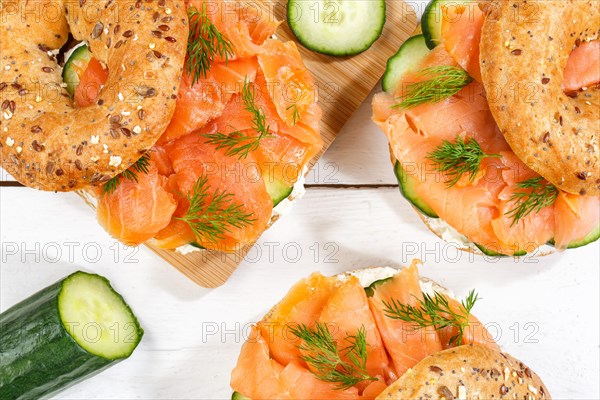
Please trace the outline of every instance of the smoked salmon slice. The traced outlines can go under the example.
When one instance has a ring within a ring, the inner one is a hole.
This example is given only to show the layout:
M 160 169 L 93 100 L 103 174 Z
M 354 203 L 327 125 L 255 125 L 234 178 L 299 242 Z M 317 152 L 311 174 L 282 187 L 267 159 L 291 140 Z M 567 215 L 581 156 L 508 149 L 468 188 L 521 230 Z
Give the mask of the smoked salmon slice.
M 151 161 L 147 173 L 137 173 L 137 182 L 123 178 L 113 193 L 101 194 L 98 198 L 97 215 L 100 225 L 113 237 L 129 245 L 138 245 L 150 239 L 169 224 L 177 206 L 175 199 L 165 188 L 166 178 L 158 174 L 157 169 Z
M 266 227 L 272 213 L 272 202 L 266 190 L 264 183 L 255 163 L 251 157 L 241 159 L 231 156 L 226 156 L 223 150 L 217 150 L 215 145 L 207 143 L 207 139 L 200 135 L 192 133 L 177 140 L 171 144 L 167 148 L 176 176 L 177 187 L 181 193 L 190 193 L 201 176 L 206 176 L 210 191 L 224 191 L 232 196 L 232 203 L 241 206 L 245 213 L 251 214 L 252 224 L 239 227 L 229 227 L 227 235 L 237 240 L 237 244 L 241 246 L 255 242 Z M 214 248 L 216 244 L 207 242 L 199 243 L 204 247 Z M 243 203 L 239 199 L 245 199 Z M 225 251 L 231 251 L 228 247 Z
M 102 87 L 107 81 L 109 72 L 102 65 L 97 59 L 92 57 L 88 65 L 80 78 L 79 84 L 74 91 L 74 102 L 79 107 L 85 107 L 94 104 L 98 98 Z
M 479 62 L 481 32 L 485 18 L 484 14 L 479 8 L 476 2 L 462 4 L 451 4 L 447 6 L 442 6 L 442 42 L 447 52 L 453 56 L 458 64 L 474 79 L 478 82 L 482 82 L 481 73 Z
M 264 73 L 270 96 L 277 109 L 278 116 L 289 126 L 293 125 L 300 120 L 310 105 L 315 102 L 316 90 L 314 81 L 304 64 L 294 42 L 284 42 L 269 38 L 264 44 L 258 56 L 258 61 Z
M 564 91 L 569 92 L 578 90 L 584 87 L 591 87 L 596 84 L 600 83 L 600 40 L 592 40 L 594 41 L 584 42 L 574 49 L 568 58 L 564 73 L 562 85 Z
M 281 374 L 282 382 L 286 389 L 290 399 L 356 399 L 359 397 L 357 388 L 353 387 L 341 390 L 337 389 L 334 383 L 325 382 L 318 379 L 307 369 L 294 362 L 290 362 L 284 369 Z
M 443 349 L 436 330 L 430 329 L 420 329 L 411 323 L 389 318 L 386 314 L 386 305 L 393 299 L 401 303 L 415 306 L 423 297 L 419 282 L 418 269 L 414 263 L 409 267 L 405 268 L 395 275 L 375 288 L 373 296 L 369 300 L 370 307 L 386 347 L 394 366 L 396 373 L 400 376 L 428 355 Z
M 332 334 L 337 342 L 340 351 L 347 346 L 345 338 L 349 335 L 354 335 L 359 329 L 363 329 L 366 334 L 367 349 L 368 355 L 366 367 L 368 373 L 374 377 L 388 378 L 389 364 L 388 357 L 374 319 L 369 308 L 369 303 L 364 289 L 356 277 L 351 276 L 330 297 L 321 312 L 319 321 L 333 327 Z
M 597 196 L 579 196 L 560 192 L 554 205 L 555 213 L 555 218 L 554 243 L 557 248 L 564 249 L 573 242 L 577 243 L 584 239 L 588 234 L 598 228 L 598 221 L 600 221 L 600 198 Z
M 290 398 L 287 396 L 283 396 L 286 390 L 282 382 L 281 375 L 284 367 L 270 357 L 269 348 L 267 341 L 262 335 L 259 329 L 253 326 L 249 337 L 243 346 L 238 361 L 237 365 L 233 370 L 231 376 L 231 385 L 234 390 L 247 396 L 253 399 L 267 399 Z
M 295 284 L 281 302 L 276 305 L 267 316 L 258 326 L 264 336 L 267 337 L 273 358 L 284 365 L 294 362 L 304 363 L 300 360 L 301 353 L 297 346 L 300 344 L 300 340 L 293 336 L 290 329 L 300 324 L 310 325 L 317 321 L 321 311 L 331 296 L 339 286 L 339 280 L 316 273 Z
M 315 148 L 283 133 L 273 133 L 271 137 L 266 138 L 261 141 L 261 146 L 255 153 L 255 158 L 264 178 L 269 182 L 284 182 L 289 186 L 293 186 L 297 182 L 301 175 L 304 167 L 315 155 Z
M 212 76 L 202 78 L 192 86 L 192 77 L 184 73 L 181 79 L 175 110 L 173 117 L 165 132 L 159 140 L 159 144 L 173 140 L 201 128 L 211 120 L 219 116 L 225 108 L 223 93 L 219 84 Z

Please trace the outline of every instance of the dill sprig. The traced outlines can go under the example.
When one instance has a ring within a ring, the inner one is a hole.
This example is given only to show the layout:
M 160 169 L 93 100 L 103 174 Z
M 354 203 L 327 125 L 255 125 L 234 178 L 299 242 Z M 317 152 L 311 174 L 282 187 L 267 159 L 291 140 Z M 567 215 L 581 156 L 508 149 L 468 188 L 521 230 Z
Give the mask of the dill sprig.
M 418 305 L 414 306 L 401 303 L 393 298 L 389 302 L 383 301 L 385 315 L 390 318 L 415 323 L 415 329 L 431 327 L 438 330 L 448 327 L 453 327 L 457 329 L 457 334 L 450 338 L 449 344 L 458 344 L 462 343 L 465 328 L 470 324 L 469 315 L 475 303 L 479 298 L 473 289 L 461 303 L 459 312 L 454 311 L 450 306 L 448 299 L 443 295 L 436 291 L 431 295 L 423 293 L 423 299 L 418 301 Z
M 534 177 L 516 184 L 516 188 L 509 200 L 517 203 L 515 207 L 504 213 L 513 219 L 511 226 L 515 224 L 521 219 L 533 212 L 538 212 L 546 207 L 554 204 L 560 191 L 555 186 L 547 182 L 541 177 Z
M 255 94 L 250 82 L 246 81 L 242 89 L 241 97 L 244 104 L 244 109 L 252 114 L 252 129 L 258 133 L 258 136 L 252 135 L 252 136 L 241 133 L 239 130 L 228 134 L 218 132 L 213 134 L 208 134 L 202 135 L 208 139 L 207 143 L 213 144 L 217 145 L 217 149 L 225 149 L 225 154 L 229 156 L 235 156 L 241 159 L 245 158 L 252 152 L 258 149 L 262 138 L 271 137 L 265 114 L 255 103 Z
M 444 140 L 441 145 L 428 155 L 427 159 L 433 161 L 439 171 L 445 173 L 447 178 L 446 182 L 448 187 L 454 186 L 461 178 L 464 173 L 468 174 L 470 182 L 474 180 L 479 169 L 482 160 L 489 157 L 502 158 L 499 154 L 485 154 L 475 139 L 471 138 L 466 142 L 458 136 L 455 143 Z
M 293 110 L 292 113 L 292 119 L 293 125 L 296 125 L 300 117 L 300 113 L 298 109 L 298 107 L 296 103 L 293 103 L 295 104 L 291 104 L 288 108 L 287 106 L 286 111 Z
M 148 153 L 144 153 L 130 168 L 115 176 L 105 183 L 102 189 L 103 194 L 110 195 L 115 191 L 122 179 L 126 179 L 131 181 L 138 182 L 138 178 L 137 174 L 142 173 L 147 174 L 149 166 L 150 159 L 150 155 Z
M 192 77 L 192 86 L 199 81 L 202 77 L 206 77 L 211 64 L 217 57 L 224 58 L 227 63 L 229 57 L 235 56 L 233 44 L 216 27 L 207 16 L 205 3 L 200 11 L 194 6 L 188 8 L 188 16 L 190 27 L 190 32 L 187 45 L 187 52 L 186 71 L 188 76 Z
M 429 78 L 428 79 L 407 85 L 405 94 L 399 97 L 400 102 L 392 107 L 411 108 L 426 103 L 436 103 L 457 93 L 464 87 L 472 82 L 472 78 L 461 68 L 453 66 L 435 66 L 425 68 L 418 72 L 417 76 Z
M 362 326 L 355 335 L 347 335 L 345 339 L 347 346 L 338 350 L 338 344 L 335 340 L 327 325 L 322 323 L 316 323 L 314 329 L 301 323 L 289 331 L 303 342 L 297 347 L 306 354 L 300 357 L 310 366 L 313 373 L 319 380 L 336 384 L 336 389 L 341 390 L 349 388 L 363 381 L 373 381 L 377 379 L 371 376 L 366 372 L 367 355 L 366 329 Z
M 237 205 L 232 202 L 233 195 L 222 190 L 216 190 L 211 194 L 208 183 L 208 179 L 206 175 L 202 175 L 197 180 L 191 192 L 186 196 L 190 204 L 188 211 L 183 217 L 177 218 L 187 223 L 190 227 L 198 239 L 202 242 L 210 242 L 215 243 L 223 238 L 226 233 L 230 232 L 231 228 L 241 228 L 255 221 L 252 217 L 254 213 L 246 213 L 241 205 Z

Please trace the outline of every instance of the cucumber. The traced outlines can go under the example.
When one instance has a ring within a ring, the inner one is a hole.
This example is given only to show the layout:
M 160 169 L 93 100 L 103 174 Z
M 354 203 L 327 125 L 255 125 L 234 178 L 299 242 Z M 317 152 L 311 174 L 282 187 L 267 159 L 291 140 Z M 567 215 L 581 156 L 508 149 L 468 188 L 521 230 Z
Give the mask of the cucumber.
M 382 85 L 384 92 L 393 93 L 397 87 L 400 80 L 406 73 L 417 69 L 423 59 L 430 51 L 426 44 L 424 35 L 420 34 L 410 38 L 403 43 L 397 53 L 388 60 L 386 69 L 382 81 Z
M 516 257 L 523 256 L 527 254 L 527 251 L 523 250 L 517 252 L 512 254 L 503 254 L 485 247 L 479 244 L 475 243 L 474 243 L 477 248 L 483 253 L 488 256 L 493 257 L 509 257 L 511 256 Z
M 398 181 L 401 194 L 415 207 L 423 214 L 431 218 L 438 218 L 438 215 L 415 193 L 414 188 L 416 181 L 412 175 L 406 174 L 400 162 L 396 160 L 395 169 L 395 174 Z
M 67 85 L 66 90 L 73 99 L 75 89 L 79 84 L 81 75 L 84 72 L 92 57 L 91 53 L 86 45 L 82 45 L 76 48 L 71 54 L 64 66 L 62 73 L 63 82 Z
M 233 392 L 232 397 L 231 395 L 231 400 L 251 400 L 247 397 L 246 397 L 238 392 Z
M 393 279 L 393 277 L 389 277 L 387 278 L 386 278 L 375 281 L 365 288 L 365 291 L 367 295 L 367 297 L 372 297 L 374 294 L 376 289 L 383 284 Z
M 142 338 L 143 331 L 131 310 L 120 295 L 115 292 L 106 278 L 79 271 L 33 295 L 0 314 L 0 391 L 2 400 L 17 399 L 28 399 L 46 397 L 82 380 L 130 356 Z
M 450 7 L 464 5 L 477 6 L 477 2 L 473 0 L 431 0 L 426 7 L 421 19 L 421 28 L 428 48 L 431 49 L 435 48 L 441 41 L 441 33 L 443 16 L 441 6 L 445 5 Z
M 583 239 L 572 241 L 567 247 L 567 249 L 572 249 L 584 246 L 600 239 L 600 225 L 597 225 L 595 229 L 593 230 L 587 235 Z M 555 246 L 554 238 L 547 243 L 550 245 Z
M 385 0 L 288 0 L 287 17 L 289 26 L 300 43 L 309 49 L 323 54 L 335 56 L 349 56 L 358 54 L 368 49 L 381 36 L 386 19 L 386 5 Z
M 273 206 L 275 207 L 290 195 L 293 191 L 293 187 L 290 187 L 287 183 L 265 176 L 263 179 L 265 183 L 267 191 L 271 198 L 273 202 Z

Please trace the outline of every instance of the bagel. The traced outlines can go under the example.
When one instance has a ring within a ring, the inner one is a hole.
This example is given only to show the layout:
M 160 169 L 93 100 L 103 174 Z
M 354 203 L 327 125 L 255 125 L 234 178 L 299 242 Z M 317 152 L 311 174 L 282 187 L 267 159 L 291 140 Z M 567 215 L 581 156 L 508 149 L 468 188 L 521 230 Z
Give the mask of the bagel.
M 278 304 L 274 306 L 254 328 L 243 346 L 236 366 L 232 372 L 231 387 L 235 391 L 233 399 L 256 398 L 371 398 L 384 399 L 453 398 L 514 398 L 514 394 L 539 398 L 549 398 L 549 392 L 538 376 L 522 363 L 501 351 L 481 324 L 471 313 L 466 335 L 460 344 L 446 343 L 441 329 L 439 337 L 444 346 L 435 347 L 431 340 L 432 331 L 415 330 L 413 325 L 388 318 L 380 303 L 386 299 L 416 305 L 417 301 L 411 302 L 412 296 L 421 296 L 420 291 L 434 297 L 438 292 L 453 302 L 451 292 L 431 280 L 417 276 L 416 260 L 410 266 L 400 270 L 388 267 L 374 267 L 348 272 L 331 277 L 315 274 L 298 282 Z M 301 325 L 318 327 L 318 323 L 329 326 L 339 348 L 341 338 L 352 338 L 353 330 L 362 327 L 365 333 L 367 356 L 364 360 L 364 370 L 377 380 L 359 382 L 344 388 L 337 387 L 333 382 L 325 380 L 316 364 L 300 357 L 311 352 L 301 352 L 302 343 L 292 332 L 291 328 Z M 384 357 L 377 358 L 382 346 Z M 373 330 L 373 324 L 382 339 Z
M 378 400 L 406 399 L 418 399 L 422 398 L 437 399 L 443 398 L 450 399 L 487 399 L 507 397 L 513 399 L 550 399 L 549 391 L 537 374 L 520 361 L 508 354 L 481 345 L 473 344 L 445 350 L 431 355 L 421 361 L 377 397 Z
M 480 61 L 483 82 L 487 93 L 492 113 L 505 138 L 518 157 L 532 169 L 561 190 L 575 194 L 596 196 L 600 194 L 599 134 L 600 128 L 600 99 L 597 87 L 575 93 L 565 94 L 561 86 L 568 57 L 575 46 L 581 42 L 597 39 L 600 29 L 600 2 L 593 0 L 566 1 L 562 0 L 495 0 L 484 7 L 487 15 L 482 29 Z
M 0 143 L 3 167 L 23 184 L 44 190 L 69 191 L 100 185 L 125 170 L 153 145 L 166 128 L 173 114 L 185 58 L 188 33 L 188 21 L 184 3 L 176 0 L 134 1 L 109 0 L 68 2 L 64 0 L 20 1 L 4 1 L 0 3 L 2 19 L 0 46 L 2 50 L 0 87 L 2 103 L 2 115 L 0 129 Z M 61 70 L 53 54 L 67 42 L 70 32 L 76 40 L 87 41 L 95 58 L 108 68 L 109 76 L 96 104 L 85 108 L 75 108 L 62 83 Z

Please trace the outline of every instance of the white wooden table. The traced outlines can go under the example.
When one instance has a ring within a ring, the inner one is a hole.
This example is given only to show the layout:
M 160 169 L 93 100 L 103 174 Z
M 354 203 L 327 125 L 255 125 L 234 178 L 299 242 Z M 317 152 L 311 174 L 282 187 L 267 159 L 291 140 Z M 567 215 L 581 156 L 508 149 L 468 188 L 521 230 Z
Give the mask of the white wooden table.
M 230 397 L 229 376 L 250 323 L 257 320 L 282 297 L 294 282 L 316 270 L 331 274 L 373 265 L 402 266 L 415 257 L 425 261 L 420 273 L 436 280 L 462 297 L 473 287 L 484 297 L 476 306 L 475 313 L 488 326 L 504 349 L 523 361 L 539 373 L 556 399 L 600 399 L 599 332 L 600 247 L 598 243 L 583 248 L 541 258 L 491 260 L 458 251 L 429 232 L 399 193 L 389 160 L 386 140 L 370 121 L 370 102 L 369 98 L 348 124 L 309 178 L 307 193 L 292 211 L 265 233 L 247 259 L 224 286 L 213 290 L 201 289 L 146 249 L 126 249 L 108 236 L 96 223 L 94 214 L 73 194 L 51 194 L 18 187 L 0 187 L 0 312 L 79 268 L 107 276 L 136 312 L 146 332 L 142 342 L 131 358 L 60 394 L 57 399 L 225 399 Z

